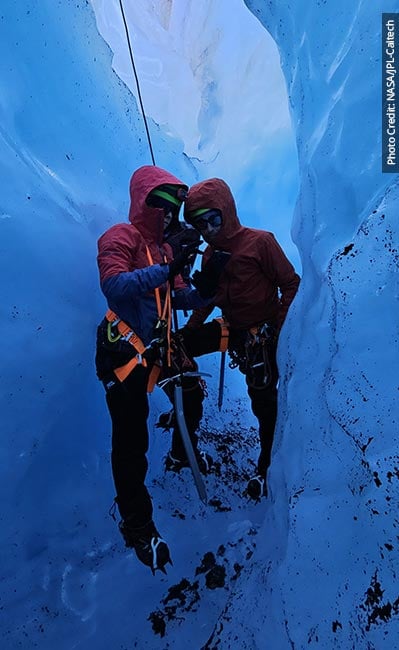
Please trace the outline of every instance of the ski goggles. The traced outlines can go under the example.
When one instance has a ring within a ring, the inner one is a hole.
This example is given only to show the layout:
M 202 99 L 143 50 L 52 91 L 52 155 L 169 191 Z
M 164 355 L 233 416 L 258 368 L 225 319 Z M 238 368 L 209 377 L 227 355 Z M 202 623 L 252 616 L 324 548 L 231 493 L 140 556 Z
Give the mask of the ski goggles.
M 216 228 L 222 226 L 222 215 L 220 210 L 216 209 L 202 208 L 204 209 L 199 209 L 192 212 L 187 216 L 187 220 L 196 228 L 200 230 L 206 230 L 209 224 L 212 228 Z
M 180 208 L 182 203 L 185 199 L 187 195 L 187 191 L 184 187 L 165 184 L 152 190 L 147 197 L 146 202 L 149 206 L 161 208 L 168 210 L 172 210 L 176 213 Z

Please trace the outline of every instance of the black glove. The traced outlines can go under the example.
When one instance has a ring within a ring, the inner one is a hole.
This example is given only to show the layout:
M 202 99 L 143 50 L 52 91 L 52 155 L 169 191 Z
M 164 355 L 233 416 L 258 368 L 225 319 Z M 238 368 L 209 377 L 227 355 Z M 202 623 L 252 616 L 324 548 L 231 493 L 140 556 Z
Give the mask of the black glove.
M 173 256 L 177 257 L 180 252 L 186 249 L 186 247 L 192 244 L 195 244 L 199 247 L 202 243 L 201 236 L 199 232 L 193 228 L 179 222 L 180 229 L 175 231 L 165 240 L 171 247 L 173 252 Z M 180 272 L 181 275 L 184 281 L 188 284 L 190 283 L 190 277 L 192 266 L 194 265 L 196 254 L 196 250 L 190 258 L 188 262 Z
M 197 271 L 193 274 L 192 283 L 196 288 L 203 299 L 211 298 L 216 295 L 220 277 L 224 268 L 230 257 L 230 253 L 223 251 L 214 251 L 208 261 L 205 265 L 202 271 Z
M 190 262 L 190 258 L 194 258 L 197 252 L 199 244 L 198 242 L 194 242 L 184 247 L 184 248 L 181 252 L 177 254 L 175 258 L 169 264 L 169 269 L 168 280 L 170 281 L 186 267 Z
M 171 246 L 174 257 L 178 255 L 181 250 L 183 250 L 184 246 L 194 243 L 199 247 L 202 242 L 200 233 L 195 229 L 182 222 L 178 222 L 176 227 L 170 232 L 164 234 L 164 240 Z

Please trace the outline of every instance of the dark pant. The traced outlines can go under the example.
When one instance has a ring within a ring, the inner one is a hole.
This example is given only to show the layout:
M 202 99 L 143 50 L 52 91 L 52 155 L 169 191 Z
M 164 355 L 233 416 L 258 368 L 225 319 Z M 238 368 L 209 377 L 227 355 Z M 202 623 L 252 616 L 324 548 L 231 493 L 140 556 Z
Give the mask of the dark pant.
M 258 458 L 257 469 L 261 476 L 265 476 L 267 470 L 271 461 L 271 452 L 273 443 L 274 433 L 277 415 L 277 393 L 278 371 L 276 361 L 276 346 L 272 345 L 268 347 L 268 358 L 270 366 L 270 372 L 267 385 L 260 387 L 252 384 L 252 382 L 246 375 L 247 391 L 250 398 L 252 411 L 259 423 L 259 435 L 261 451 Z
M 122 519 L 130 517 L 137 527 L 143 526 L 152 519 L 152 503 L 145 484 L 145 479 L 148 467 L 146 455 L 148 448 L 149 440 L 147 424 L 149 409 L 147 394 L 147 385 L 148 371 L 139 365 L 126 379 L 123 383 L 115 382 L 106 394 L 107 405 L 112 419 L 112 469 L 116 492 L 116 499 Z
M 149 410 L 147 388 L 149 369 L 138 365 L 122 383 L 117 381 L 106 389 L 106 399 L 112 422 L 112 469 L 116 493 L 116 501 L 122 519 L 129 519 L 132 525 L 139 528 L 152 519 L 152 502 L 145 484 L 145 480 L 148 468 L 147 454 L 149 442 L 147 422 Z M 187 426 L 194 448 L 197 448 L 197 437 L 195 433 L 202 416 L 203 391 L 196 378 L 183 379 L 183 404 Z M 185 458 L 185 452 L 179 431 L 174 427 L 171 454 L 178 458 Z M 165 391 L 170 399 L 173 400 L 172 384 Z M 104 381 L 104 385 L 110 385 L 110 381 Z
M 257 471 L 264 477 L 270 464 L 272 447 L 277 413 L 277 393 L 278 371 L 276 360 L 276 343 L 269 343 L 265 349 L 267 356 L 267 381 L 264 383 L 264 369 L 262 365 L 254 371 L 250 370 L 243 364 L 239 364 L 240 371 L 246 376 L 247 391 L 251 401 L 251 408 L 259 423 L 259 437 L 261 450 L 257 461 Z M 186 348 L 189 356 L 195 357 L 220 350 L 221 329 L 219 323 L 214 320 L 195 329 L 183 328 L 181 331 L 183 335 Z M 230 329 L 229 338 L 229 352 L 234 355 L 234 351 L 243 357 L 244 351 L 244 344 L 247 334 L 246 330 L 236 330 Z
M 145 482 L 148 466 L 147 455 L 149 440 L 147 421 L 149 410 L 147 391 L 149 369 L 138 365 L 121 384 L 109 369 L 116 366 L 113 352 L 99 347 L 97 353 L 97 372 L 106 387 L 106 399 L 112 422 L 112 469 L 116 493 L 116 499 L 122 519 L 129 519 L 134 526 L 141 527 L 152 519 L 152 503 Z M 269 348 L 269 359 L 271 372 L 269 384 L 258 389 L 250 377 L 246 375 L 247 386 L 253 412 L 259 423 L 259 434 L 261 449 L 258 462 L 258 472 L 264 475 L 269 465 L 277 410 L 277 385 L 278 375 L 275 357 L 275 345 Z M 185 327 L 180 331 L 189 357 L 200 356 L 220 350 L 221 326 L 214 320 L 193 331 Z M 192 441 L 193 447 L 197 449 L 197 438 L 196 434 L 202 415 L 203 391 L 197 378 L 184 378 L 183 383 L 183 403 L 187 427 Z M 173 431 L 171 453 L 176 458 L 185 459 L 185 452 L 179 431 L 176 426 Z M 173 385 L 169 383 L 164 390 L 173 403 Z M 234 342 L 234 335 L 230 342 Z

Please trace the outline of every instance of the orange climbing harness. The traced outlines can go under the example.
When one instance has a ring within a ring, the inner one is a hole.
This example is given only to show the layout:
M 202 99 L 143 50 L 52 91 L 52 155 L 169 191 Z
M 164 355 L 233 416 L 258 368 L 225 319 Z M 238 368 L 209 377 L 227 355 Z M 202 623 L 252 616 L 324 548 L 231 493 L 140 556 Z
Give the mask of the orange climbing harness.
M 112 310 L 108 310 L 105 317 L 108 322 L 107 336 L 111 343 L 120 339 L 124 340 L 133 346 L 137 352 L 136 356 L 131 359 L 124 365 L 114 369 L 113 371 L 120 382 L 123 382 L 133 369 L 138 365 L 142 365 L 146 368 L 147 364 L 146 359 L 141 356 L 145 353 L 146 348 L 141 340 L 137 335 L 125 322 L 121 321 L 118 317 Z M 117 328 L 118 336 L 111 338 L 112 334 L 111 330 L 112 326 Z
M 108 340 L 112 342 L 122 339 L 132 345 L 137 353 L 135 356 L 124 365 L 114 369 L 114 373 L 120 382 L 123 382 L 136 367 L 138 364 L 147 367 L 147 361 L 143 355 L 150 346 L 146 347 L 142 341 L 129 325 L 119 319 L 119 318 L 112 310 L 108 310 L 106 314 L 106 319 L 108 322 Z M 159 288 L 154 289 L 156 303 L 157 307 L 158 319 L 155 329 L 159 334 L 159 339 L 155 339 L 157 342 L 164 338 L 166 343 L 166 361 L 168 368 L 171 364 L 171 294 L 169 282 L 168 282 L 163 309 L 162 310 Z M 155 361 L 149 375 L 147 387 L 148 393 L 152 392 L 161 372 L 162 366 L 162 358 Z M 146 246 L 147 257 L 150 265 L 154 264 L 152 256 L 148 246 Z M 116 327 L 118 334 L 116 337 L 112 337 L 111 327 Z

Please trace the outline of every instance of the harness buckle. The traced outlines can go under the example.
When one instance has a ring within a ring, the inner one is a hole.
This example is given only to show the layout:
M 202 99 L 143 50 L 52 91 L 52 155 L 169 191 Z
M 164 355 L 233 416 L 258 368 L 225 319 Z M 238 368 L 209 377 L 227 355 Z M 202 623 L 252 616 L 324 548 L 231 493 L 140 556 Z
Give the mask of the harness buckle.
M 134 331 L 132 330 L 131 330 L 125 334 L 125 335 L 121 337 L 121 340 L 128 342 L 130 342 L 134 334 Z

